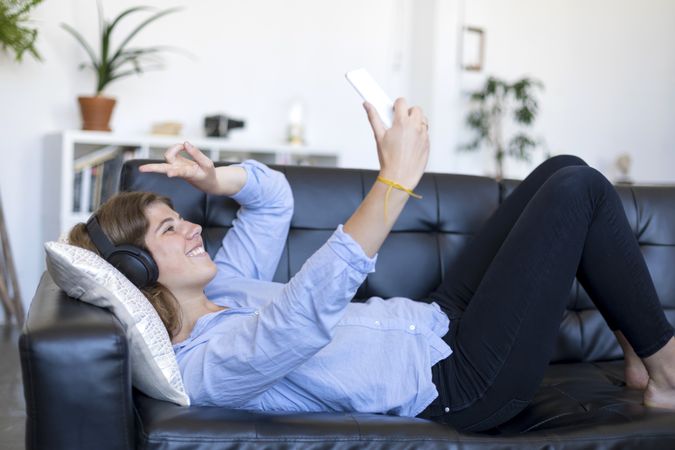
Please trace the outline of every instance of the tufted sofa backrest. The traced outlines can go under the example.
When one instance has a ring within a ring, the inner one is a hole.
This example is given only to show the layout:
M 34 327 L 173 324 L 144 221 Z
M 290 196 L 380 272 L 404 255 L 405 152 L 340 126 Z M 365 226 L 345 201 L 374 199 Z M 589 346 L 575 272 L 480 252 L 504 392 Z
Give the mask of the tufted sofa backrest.
M 505 180 L 501 184 L 488 177 L 427 173 L 415 190 L 423 196 L 422 200 L 409 201 L 390 235 L 379 252 L 376 272 L 371 274 L 357 292 L 356 298 L 404 296 L 414 299 L 422 299 L 439 284 L 448 267 L 462 262 L 457 260 L 458 253 L 501 202 L 517 185 L 517 181 Z M 274 277 L 275 281 L 286 282 L 298 271 L 306 259 L 322 245 L 339 224 L 344 223 L 356 209 L 375 180 L 376 171 L 368 170 L 287 166 L 272 166 L 285 174 L 293 190 L 295 209 L 285 249 Z M 617 186 L 630 224 L 639 242 L 670 322 L 675 324 L 675 186 Z M 188 220 L 201 224 L 207 251 L 214 256 L 236 213 L 239 204 L 228 198 L 206 195 L 183 181 L 155 174 L 140 174 L 137 167 L 148 160 L 127 161 L 122 171 L 121 189 L 150 191 L 171 197 L 177 211 Z M 622 354 L 611 332 L 581 286 L 575 281 L 570 293 L 568 306 L 561 327 L 553 362 L 592 361 L 620 358 Z

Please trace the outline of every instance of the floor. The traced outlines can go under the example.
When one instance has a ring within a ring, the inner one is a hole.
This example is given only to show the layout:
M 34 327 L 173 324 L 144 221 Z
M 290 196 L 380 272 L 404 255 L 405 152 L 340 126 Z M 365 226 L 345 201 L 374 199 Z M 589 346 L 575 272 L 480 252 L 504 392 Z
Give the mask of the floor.
M 0 325 L 0 450 L 25 450 L 24 437 L 26 411 L 23 391 L 21 369 L 18 348 L 19 328 L 14 325 Z

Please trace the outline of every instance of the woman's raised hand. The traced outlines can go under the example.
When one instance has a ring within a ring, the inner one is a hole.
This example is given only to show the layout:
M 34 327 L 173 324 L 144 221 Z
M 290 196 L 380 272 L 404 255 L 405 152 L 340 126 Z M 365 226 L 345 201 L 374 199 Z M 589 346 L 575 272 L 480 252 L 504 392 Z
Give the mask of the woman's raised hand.
M 146 172 L 164 173 L 169 177 L 181 177 L 197 188 L 209 194 L 224 195 L 232 195 L 240 190 L 246 180 L 246 173 L 243 168 L 231 166 L 215 168 L 213 161 L 205 155 L 196 147 L 186 142 L 170 147 L 164 154 L 166 162 L 146 164 L 139 167 L 139 171 Z M 180 151 L 184 151 L 194 159 L 191 160 L 181 155 Z
M 375 108 L 367 102 L 364 103 L 377 145 L 381 176 L 396 182 L 410 189 L 414 189 L 425 171 L 429 155 L 429 149 L 428 124 L 423 112 L 419 107 L 408 107 L 407 102 L 402 98 L 398 98 L 394 104 L 394 116 L 391 128 L 386 129 Z
M 428 125 L 421 109 L 417 107 L 409 108 L 405 100 L 399 97 L 394 104 L 394 115 L 392 127 L 387 130 L 374 107 L 368 103 L 364 103 L 375 137 L 380 165 L 380 176 L 411 190 L 416 187 L 423 174 L 427 164 L 429 153 Z M 357 242 L 368 256 L 373 256 L 377 253 L 403 209 L 409 198 L 408 192 L 399 189 L 378 180 L 354 213 L 344 224 L 343 230 Z

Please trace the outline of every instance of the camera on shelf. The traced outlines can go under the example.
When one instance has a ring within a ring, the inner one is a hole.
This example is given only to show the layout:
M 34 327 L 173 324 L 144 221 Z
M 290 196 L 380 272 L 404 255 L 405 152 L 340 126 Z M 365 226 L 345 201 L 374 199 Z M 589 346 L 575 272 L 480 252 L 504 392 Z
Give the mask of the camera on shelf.
M 231 130 L 245 127 L 245 120 L 235 119 L 222 114 L 217 114 L 219 115 L 207 116 L 204 121 L 204 128 L 206 136 L 211 137 L 227 137 Z

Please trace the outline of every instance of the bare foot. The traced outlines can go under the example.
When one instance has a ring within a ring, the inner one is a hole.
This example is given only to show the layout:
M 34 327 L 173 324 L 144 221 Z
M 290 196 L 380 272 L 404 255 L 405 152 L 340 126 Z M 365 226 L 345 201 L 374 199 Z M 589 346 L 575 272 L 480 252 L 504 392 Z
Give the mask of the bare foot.
M 643 397 L 643 401 L 646 406 L 671 409 L 675 411 L 675 387 L 666 388 L 660 387 L 651 379 L 649 381 Z
M 626 359 L 624 368 L 626 387 L 630 389 L 644 390 L 648 388 L 649 376 L 647 370 L 641 360 L 633 361 Z
M 643 395 L 643 401 L 646 406 L 650 406 L 675 410 L 675 338 L 671 338 L 662 348 L 652 355 L 643 359 L 644 364 L 647 368 L 649 375 L 649 379 L 647 387 Z
M 626 384 L 628 388 L 633 389 L 646 390 L 649 380 L 648 372 L 643 362 L 635 352 L 630 344 L 621 331 L 615 331 L 615 335 L 624 353 L 625 365 L 624 371 Z

